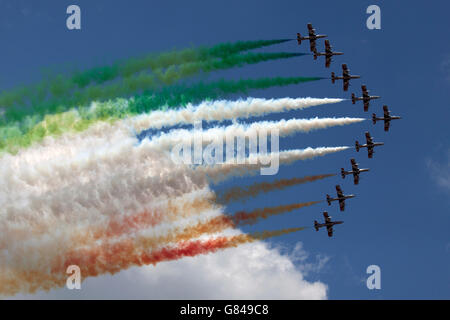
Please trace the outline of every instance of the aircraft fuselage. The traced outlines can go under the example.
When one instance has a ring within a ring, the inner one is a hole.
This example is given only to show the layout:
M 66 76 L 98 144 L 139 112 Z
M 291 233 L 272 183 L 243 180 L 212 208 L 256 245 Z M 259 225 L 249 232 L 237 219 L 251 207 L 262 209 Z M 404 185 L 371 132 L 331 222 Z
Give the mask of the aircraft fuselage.
M 378 118 L 374 118 L 378 121 L 388 121 L 392 120 L 401 119 L 401 117 L 399 116 L 390 116 L 388 117 Z
M 374 143 L 369 146 L 372 146 L 373 147 L 385 145 L 384 144 L 383 142 L 376 142 L 378 143 Z
M 344 174 L 348 175 L 350 174 L 354 174 L 358 175 L 360 173 L 369 171 L 371 169 L 365 168 L 367 169 L 360 169 L 349 171 L 344 172 Z
M 326 35 L 316 35 L 312 37 L 309 37 L 310 40 L 316 40 L 321 38 L 325 38 L 328 36 Z
M 334 79 L 337 80 L 345 80 L 347 81 L 353 79 L 358 79 L 361 77 L 358 75 L 353 75 L 349 76 L 335 76 Z
M 366 102 L 370 101 L 371 100 L 379 99 L 381 97 L 379 96 L 363 96 L 362 100 Z
M 333 52 L 329 53 L 325 52 L 318 52 L 314 55 L 321 56 L 328 56 L 341 55 L 345 54 L 342 52 Z
M 331 227 L 335 225 L 341 224 L 344 222 L 342 221 L 332 221 L 334 222 L 322 223 L 317 223 L 316 227 L 318 228 L 325 227 Z
M 341 197 L 333 198 L 327 200 L 331 201 L 335 201 L 344 200 L 348 199 L 353 198 L 356 196 L 352 194 L 350 195 L 345 195 Z
M 370 148 L 378 146 L 381 146 L 385 144 L 382 142 L 377 142 L 375 143 L 360 145 L 359 144 L 359 148 Z
M 317 35 L 313 36 L 310 36 L 300 37 L 301 40 L 316 40 L 318 39 L 327 37 L 327 35 Z

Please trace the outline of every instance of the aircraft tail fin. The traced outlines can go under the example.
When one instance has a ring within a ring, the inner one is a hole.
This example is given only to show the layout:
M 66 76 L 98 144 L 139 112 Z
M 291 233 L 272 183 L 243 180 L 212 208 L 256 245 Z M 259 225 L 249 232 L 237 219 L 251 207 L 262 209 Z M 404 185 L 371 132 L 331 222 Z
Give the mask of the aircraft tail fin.
M 359 152 L 360 148 L 360 145 L 358 141 L 356 141 L 355 144 L 356 151 Z
M 316 231 L 319 231 L 318 223 L 315 219 L 314 223 L 314 227 Z
M 317 55 L 317 51 L 318 50 L 314 49 L 313 56 L 314 56 L 314 60 L 317 60 L 318 54 Z
M 373 124 L 376 124 L 377 119 L 376 118 L 376 114 L 374 113 L 373 112 L 372 117 Z
M 331 80 L 334 85 L 336 79 L 335 74 L 333 71 L 331 74 Z
M 298 45 L 301 45 L 301 34 L 299 33 L 297 33 L 297 39 Z
M 331 198 L 327 193 L 326 198 L 327 202 L 330 207 L 331 204 Z
M 356 102 L 356 97 L 354 93 L 352 93 L 352 98 L 351 96 L 352 102 L 354 105 Z
M 341 168 L 341 175 L 344 180 L 345 178 L 345 172 L 344 168 Z

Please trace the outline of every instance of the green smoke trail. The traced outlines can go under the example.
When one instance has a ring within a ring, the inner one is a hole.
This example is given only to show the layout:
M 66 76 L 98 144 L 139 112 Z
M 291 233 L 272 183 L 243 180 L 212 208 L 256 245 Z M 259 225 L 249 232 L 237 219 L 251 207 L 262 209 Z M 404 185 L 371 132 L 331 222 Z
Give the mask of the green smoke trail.
M 289 39 L 277 39 L 274 40 L 240 41 L 233 43 L 222 43 L 209 48 L 202 47 L 195 49 L 187 49 L 159 54 L 152 54 L 142 58 L 132 59 L 122 62 L 115 63 L 111 66 L 101 67 L 78 73 L 73 76 L 71 80 L 81 88 L 86 86 L 92 82 L 100 84 L 118 77 L 126 78 L 140 71 L 147 70 L 163 69 L 172 66 L 199 61 L 204 61 L 216 58 L 222 58 L 246 51 L 283 43 L 291 40 Z
M 200 82 L 195 85 L 190 87 L 180 86 L 173 86 L 164 88 L 157 94 L 139 96 L 129 102 L 129 112 L 133 114 L 137 114 L 158 109 L 162 106 L 171 107 L 175 107 L 184 106 L 189 103 L 197 103 L 203 100 L 212 100 L 236 93 L 247 94 L 250 89 L 264 89 L 277 86 L 284 86 L 323 79 L 319 77 L 276 77 L 274 78 L 247 79 L 236 81 L 218 80 L 220 81 L 209 83 L 204 83 Z
M 318 77 L 293 77 L 287 78 L 277 77 L 275 78 L 247 79 L 235 81 L 224 80 L 208 83 L 200 82 L 189 86 L 180 84 L 162 88 L 159 92 L 140 95 L 129 99 L 118 99 L 114 101 L 102 102 L 89 107 L 83 107 L 57 114 L 45 116 L 44 120 L 38 123 L 25 132 L 15 125 L 0 127 L 0 152 L 16 153 L 22 148 L 30 146 L 32 143 L 41 141 L 47 136 L 57 136 L 67 132 L 79 132 L 85 130 L 95 122 L 104 121 L 113 122 L 123 118 L 162 108 L 175 108 L 184 106 L 188 103 L 198 103 L 204 100 L 212 100 L 226 97 L 232 94 L 247 94 L 250 89 L 264 89 L 276 86 L 284 86 L 323 79 Z
M 155 70 L 154 74 L 158 81 L 166 85 L 172 84 L 181 79 L 203 72 L 207 73 L 218 70 L 229 69 L 235 67 L 240 67 L 246 64 L 254 64 L 271 60 L 286 59 L 306 55 L 303 53 L 297 53 L 278 52 L 274 53 L 251 53 L 227 56 L 220 59 L 210 60 L 199 62 L 188 63 L 177 66 L 170 67 L 161 72 L 161 70 Z
M 60 98 L 74 90 L 84 88 L 92 83 L 101 84 L 119 77 L 127 78 L 138 72 L 159 69 L 163 69 L 175 65 L 224 57 L 246 51 L 282 43 L 291 39 L 277 39 L 274 40 L 240 41 L 232 43 L 224 43 L 209 47 L 190 48 L 182 50 L 147 55 L 141 58 L 135 58 L 117 62 L 109 66 L 105 66 L 92 68 L 85 71 L 77 72 L 70 76 L 58 75 L 34 85 L 18 88 L 14 90 L 6 91 L 0 93 L 0 106 L 9 107 L 21 105 L 28 105 L 31 103 L 39 103 L 48 98 Z
M 206 73 L 218 70 L 241 66 L 245 64 L 254 64 L 271 60 L 291 58 L 300 56 L 305 54 L 299 53 L 290 53 L 281 52 L 277 53 L 252 53 L 231 55 L 221 59 L 209 60 L 198 62 L 192 62 L 170 67 L 164 70 L 158 69 L 151 74 L 146 74 L 142 73 L 135 76 L 126 78 L 118 82 L 106 85 L 97 85 L 88 87 L 85 89 L 72 92 L 69 98 L 65 97 L 44 102 L 36 103 L 31 107 L 18 107 L 6 109 L 2 119 L 0 121 L 0 127 L 13 122 L 23 131 L 27 130 L 35 124 L 43 119 L 45 115 L 57 113 L 66 111 L 72 107 L 89 104 L 92 101 L 110 100 L 119 97 L 125 97 L 142 92 L 145 90 L 155 90 L 163 86 L 170 85 L 182 79 L 198 74 L 202 72 Z

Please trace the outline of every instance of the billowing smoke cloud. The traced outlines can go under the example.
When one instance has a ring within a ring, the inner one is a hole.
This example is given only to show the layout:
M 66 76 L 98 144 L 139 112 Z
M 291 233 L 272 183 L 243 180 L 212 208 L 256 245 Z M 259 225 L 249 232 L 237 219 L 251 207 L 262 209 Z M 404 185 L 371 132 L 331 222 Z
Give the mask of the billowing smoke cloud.
M 86 89 L 70 92 L 58 98 L 44 99 L 38 102 L 34 101 L 32 106 L 21 105 L 6 109 L 0 121 L 0 125 L 4 126 L 12 123 L 23 131 L 42 120 L 45 116 L 56 113 L 66 111 L 73 107 L 89 105 L 90 101 L 102 101 L 139 94 L 152 92 L 156 93 L 163 86 L 167 86 L 175 83 L 180 80 L 197 74 L 201 72 L 205 73 L 223 69 L 227 69 L 246 64 L 254 64 L 271 60 L 292 58 L 302 55 L 298 53 L 282 53 L 250 53 L 239 55 L 229 56 L 219 60 L 209 60 L 179 65 L 172 68 L 161 70 L 154 70 L 151 74 L 144 73 L 105 85 L 90 86 Z
M 16 154 L 21 148 L 28 147 L 34 143 L 42 141 L 46 136 L 59 136 L 64 133 L 69 132 L 79 133 L 85 130 L 100 121 L 114 122 L 120 119 L 167 107 L 168 108 L 178 108 L 190 103 L 198 103 L 203 100 L 210 100 L 224 97 L 230 94 L 242 93 L 246 94 L 251 89 L 264 89 L 275 86 L 283 86 L 305 82 L 320 80 L 321 78 L 292 77 L 290 78 L 274 78 L 250 79 L 235 81 L 227 81 L 223 80 L 209 83 L 197 83 L 193 85 L 181 85 L 167 86 L 152 94 L 144 94 L 127 100 L 119 99 L 113 102 L 95 103 L 88 107 L 80 107 L 74 110 L 53 115 L 46 115 L 43 121 L 39 122 L 39 117 L 26 118 L 24 123 L 9 123 L 0 127 L 0 146 L 0 150 Z
M 77 231 L 85 229 L 93 225 L 99 225 L 106 222 L 109 217 L 126 212 L 149 212 L 152 208 L 156 214 L 147 216 L 151 223 L 158 223 L 158 198 L 161 203 L 160 212 L 167 213 L 172 205 L 165 203 L 163 198 L 181 196 L 186 193 L 193 192 L 201 186 L 198 181 L 186 183 L 188 176 L 196 177 L 197 173 L 189 175 L 189 171 L 164 170 L 164 162 L 159 159 L 155 164 L 160 175 L 159 179 L 152 178 L 152 174 L 146 177 L 138 177 L 145 169 L 141 167 L 136 168 L 134 175 L 132 171 L 125 171 L 123 175 L 99 175 L 100 181 L 94 181 L 83 184 L 75 192 L 76 184 L 62 189 L 37 196 L 29 197 L 28 202 L 22 197 L 23 207 L 12 206 L 5 203 L 2 209 L 7 214 L 1 214 L 3 218 L 0 222 L 2 229 L 2 243 L 1 247 L 10 249 L 2 252 L 2 280 L 8 293 L 20 291 L 31 292 L 35 289 L 52 287 L 62 283 L 39 270 L 47 270 L 46 261 L 52 257 L 56 258 L 63 256 L 65 252 L 75 244 L 81 244 L 86 243 Z M 291 152 L 287 156 L 280 155 L 280 159 L 287 162 L 317 154 L 324 154 L 324 150 Z M 25 275 L 31 270 L 35 270 L 33 279 L 40 279 L 45 285 L 38 285 L 27 287 L 29 278 Z M 114 245 L 110 250 L 135 250 L 126 237 L 125 242 L 118 246 Z M 122 269 L 124 265 L 120 263 L 116 265 L 107 263 L 116 272 Z M 159 231 L 152 228 L 152 234 L 163 234 L 165 226 L 163 224 Z M 149 188 L 138 182 L 148 178 Z M 159 192 L 156 196 L 146 193 L 155 189 Z M 185 207 L 186 202 L 174 199 L 180 206 Z M 158 182 L 160 187 L 155 188 L 149 187 Z M 207 209 L 209 204 L 198 204 Z M 157 257 L 149 259 L 144 261 L 156 261 Z M 18 225 L 12 221 L 22 221 Z M 94 250 L 93 255 L 101 253 Z M 200 167 L 192 172 L 199 172 Z M 38 257 L 45 257 L 44 262 Z M 90 184 L 96 189 L 91 190 Z M 7 219 L 14 216 L 14 220 Z M 147 170 L 152 171 L 151 166 Z M 92 247 L 88 245 L 87 250 Z
M 0 232 L 1 236 L 0 247 L 7 250 L 1 251 L 2 277 L 10 287 L 12 279 L 23 279 L 20 290 L 33 290 L 26 287 L 29 269 L 38 274 L 48 269 L 47 259 L 62 257 L 76 244 L 89 250 L 92 244 L 106 236 L 110 238 L 121 238 L 124 232 L 150 228 L 152 236 L 144 239 L 160 239 L 155 243 L 162 243 L 168 227 L 190 225 L 202 217 L 199 212 L 216 212 L 216 208 L 207 201 L 214 198 L 207 189 L 207 177 L 219 180 L 238 174 L 248 174 L 262 166 L 275 155 L 282 164 L 307 159 L 346 149 L 346 147 L 306 149 L 285 151 L 269 155 L 250 155 L 246 164 L 238 164 L 231 160 L 219 165 L 190 167 L 182 164 L 175 165 L 156 143 L 160 137 L 137 144 L 137 139 L 130 134 L 125 122 L 110 125 L 105 124 L 63 139 L 50 139 L 43 145 L 25 150 L 14 156 L 4 156 L 0 162 L 2 178 L 7 183 L 0 186 L 2 195 L 0 199 Z M 305 125 L 306 130 L 311 130 L 311 122 L 320 127 L 321 123 L 315 120 L 284 121 L 284 134 Z M 36 288 L 45 288 L 54 285 L 44 273 L 43 283 L 52 283 Z M 102 234 L 100 225 L 110 226 L 110 231 Z M 214 223 L 206 227 L 212 232 L 218 231 Z M 125 248 L 130 249 L 129 239 L 125 238 Z M 251 128 L 261 129 L 261 125 L 253 124 Z M 270 214 L 270 210 L 261 213 L 261 217 Z M 91 235 L 86 236 L 85 230 L 91 230 Z M 118 271 L 122 266 L 114 266 Z M 189 233 L 195 235 L 198 231 Z
M 270 60 L 297 57 L 299 53 L 243 53 L 247 50 L 283 42 L 287 39 L 226 44 L 214 47 L 131 60 L 44 81 L 35 86 L 0 94 L 0 104 L 5 105 L 0 124 L 0 152 L 8 152 L 0 156 L 0 199 L 0 295 L 12 295 L 19 292 L 31 293 L 63 286 L 67 280 L 66 267 L 75 264 L 82 269 L 83 279 L 108 273 L 113 274 L 134 266 L 142 266 L 218 252 L 273 237 L 300 231 L 303 227 L 243 234 L 236 228 L 279 214 L 314 205 L 316 201 L 271 207 L 225 215 L 216 195 L 209 189 L 209 183 L 265 169 L 268 164 L 285 164 L 341 151 L 348 147 L 326 147 L 281 151 L 271 142 L 271 153 L 263 152 L 257 153 L 249 146 L 249 154 L 236 161 L 227 157 L 225 162 L 179 163 L 174 161 L 172 147 L 200 134 L 198 130 L 173 130 L 148 136 L 148 129 L 156 130 L 179 124 L 195 124 L 199 121 L 217 122 L 305 108 L 326 103 L 337 103 L 341 99 L 251 99 L 235 101 L 211 101 L 232 94 L 246 94 L 249 89 L 263 89 L 273 86 L 283 86 L 322 79 L 315 77 L 268 78 L 263 79 L 186 84 L 176 82 L 192 75 Z M 316 118 L 312 119 L 296 119 L 212 128 L 201 132 L 202 145 L 232 136 L 242 138 L 276 130 L 281 136 L 359 122 L 361 118 Z M 247 196 L 271 189 L 255 187 L 247 192 Z M 300 181 L 286 181 L 272 185 L 277 189 Z M 134 94 L 140 95 L 125 99 Z
M 279 130 L 281 137 L 299 131 L 309 131 L 315 128 L 323 128 L 327 126 L 348 124 L 363 121 L 358 118 L 331 118 L 317 119 L 296 119 L 285 121 L 256 123 L 249 125 L 234 125 L 223 128 L 214 128 L 197 133 L 186 130 L 175 130 L 143 142 L 137 146 L 137 139 L 131 136 L 126 121 L 115 125 L 100 125 L 80 135 L 68 135 L 64 139 L 50 140 L 43 146 L 26 150 L 16 156 L 4 156 L 0 164 L 0 176 L 3 181 L 9 181 L 8 185 L 0 186 L 0 190 L 6 188 L 10 197 L 14 196 L 14 190 L 17 190 L 16 194 L 26 194 L 27 192 L 40 193 L 69 185 L 78 181 L 85 183 L 92 181 L 98 181 L 99 177 L 106 177 L 112 174 L 121 175 L 121 168 L 126 171 L 136 167 L 151 168 L 153 163 L 158 162 L 160 158 L 159 154 L 155 155 L 155 151 L 170 151 L 175 144 L 191 142 L 198 133 L 205 144 L 226 137 L 247 137 L 252 135 L 256 136 L 260 131 L 273 130 Z M 230 167 L 225 163 L 224 168 Z
M 96 276 L 106 273 L 114 274 L 124 269 L 134 266 L 139 266 L 151 264 L 156 264 L 165 261 L 176 260 L 185 257 L 192 257 L 198 255 L 212 253 L 225 249 L 236 247 L 243 244 L 252 242 L 303 230 L 305 229 L 301 227 L 270 231 L 257 232 L 250 234 L 240 234 L 233 236 L 219 236 L 204 240 L 193 240 L 179 243 L 175 245 L 164 247 L 160 249 L 148 251 L 141 247 L 135 245 L 132 239 L 127 239 L 119 242 L 107 243 L 97 246 L 92 246 L 89 248 L 81 248 L 77 250 L 69 252 L 52 266 L 53 273 L 34 273 L 30 283 L 24 284 L 21 280 L 27 276 L 20 272 L 14 272 L 18 281 L 14 282 L 5 279 L 1 279 L 3 285 L 0 289 L 0 294 L 13 294 L 18 292 L 19 287 L 22 291 L 32 293 L 39 289 L 44 288 L 49 289 L 53 287 L 60 287 L 64 285 L 66 281 L 66 277 L 64 272 L 69 265 L 76 265 L 80 266 L 82 274 L 86 277 Z M 25 286 L 28 286 L 27 290 L 23 290 Z M 145 238 L 140 240 L 145 242 Z
M 317 281 L 311 282 L 304 278 L 309 274 L 300 270 L 294 263 L 296 252 L 282 255 L 277 248 L 272 248 L 268 242 L 255 242 L 210 254 L 161 263 L 154 266 L 127 269 L 113 276 L 107 274 L 102 276 L 88 278 L 83 283 L 81 290 L 54 289 L 48 292 L 41 291 L 33 295 L 18 294 L 12 298 L 23 299 L 188 299 L 297 299 L 327 299 L 327 287 L 323 282 Z M 305 256 L 301 254 L 302 264 L 306 264 L 314 272 L 320 272 L 321 261 L 305 260 Z

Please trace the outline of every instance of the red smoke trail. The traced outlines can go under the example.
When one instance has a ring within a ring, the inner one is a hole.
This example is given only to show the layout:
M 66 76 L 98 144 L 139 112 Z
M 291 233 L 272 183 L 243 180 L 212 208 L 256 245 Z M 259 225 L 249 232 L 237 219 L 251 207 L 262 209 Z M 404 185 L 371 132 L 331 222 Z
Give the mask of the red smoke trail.
M 319 180 L 329 177 L 335 176 L 335 174 L 323 174 L 321 175 L 308 176 L 300 178 L 282 179 L 271 182 L 256 183 L 252 185 L 245 187 L 233 187 L 224 192 L 217 197 L 217 202 L 222 203 L 227 203 L 233 200 L 238 200 L 256 196 L 261 193 L 266 193 L 275 190 L 281 190 L 287 187 L 291 186 Z
M 181 229 L 176 229 L 164 236 L 147 238 L 145 247 L 153 247 L 164 243 L 184 241 L 203 235 L 222 231 L 227 228 L 235 228 L 240 225 L 249 225 L 257 223 L 259 219 L 265 219 L 273 215 L 280 214 L 316 204 L 322 201 L 309 201 L 311 202 L 298 203 L 258 209 L 251 211 L 239 211 L 232 215 L 222 215 L 212 218 L 205 222 L 200 222 L 195 225 Z M 139 231 L 155 225 L 163 220 L 163 213 L 156 211 L 147 211 L 134 215 L 121 216 L 111 218 L 111 221 L 105 226 L 100 226 L 78 233 L 73 237 L 73 241 L 79 246 L 84 244 L 88 246 L 91 243 L 97 240 L 113 238 Z M 198 213 L 213 206 L 211 202 L 207 199 L 193 201 L 185 205 L 194 210 L 191 214 Z M 176 208 L 170 207 L 166 215 L 170 215 L 174 219 L 183 215 Z
M 179 201 L 170 200 L 164 210 L 158 208 L 141 212 L 136 214 L 120 215 L 111 217 L 106 224 L 98 225 L 85 229 L 79 231 L 75 231 L 72 238 L 74 243 L 78 245 L 88 245 L 94 241 L 102 239 L 112 238 L 121 236 L 125 234 L 130 234 L 151 227 L 153 227 L 165 221 L 172 222 L 178 219 L 187 217 L 198 214 L 206 210 L 214 208 L 214 206 L 211 198 L 200 198 L 190 201 L 183 200 L 182 206 Z
M 244 234 L 228 237 L 223 236 L 206 240 L 199 240 L 183 241 L 174 245 L 155 250 L 149 250 L 141 244 L 147 241 L 138 241 L 138 245 L 131 239 L 114 243 L 115 242 L 108 242 L 96 247 L 76 250 L 67 254 L 64 260 L 62 269 L 64 270 L 70 265 L 78 265 L 81 269 L 84 277 L 95 276 L 106 273 L 113 274 L 121 270 L 134 266 L 139 266 L 151 264 L 156 264 L 163 261 L 174 260 L 189 256 L 190 257 L 202 254 L 212 253 L 222 249 L 234 247 L 244 243 L 252 242 L 303 230 L 306 228 L 301 227 L 271 231 L 266 231 L 249 234 Z M 52 269 L 56 271 L 61 268 L 57 268 Z
M 311 202 L 297 203 L 288 205 L 284 205 L 273 207 L 268 207 L 261 209 L 257 209 L 250 212 L 240 211 L 236 213 L 230 217 L 234 222 L 236 224 L 243 225 L 252 224 L 256 223 L 260 218 L 265 219 L 273 215 L 280 214 L 286 212 L 290 212 L 294 210 L 309 206 L 322 202 L 323 201 L 309 201 Z
M 151 264 L 155 265 L 160 262 L 180 259 L 184 257 L 191 257 L 201 254 L 213 253 L 226 248 L 236 247 L 241 244 L 248 243 L 298 231 L 305 229 L 301 227 L 272 231 L 267 231 L 250 234 L 244 234 L 228 237 L 222 236 L 206 240 L 198 240 L 182 241 L 171 246 L 159 248 L 146 247 L 146 245 L 153 242 L 150 238 L 142 237 L 135 240 L 131 239 L 116 241 L 107 241 L 90 247 L 86 247 L 70 251 L 64 256 L 59 257 L 50 268 L 46 266 L 48 261 L 43 258 L 41 271 L 28 270 L 24 271 L 14 270 L 10 272 L 0 272 L 0 278 L 2 285 L 0 289 L 0 294 L 13 295 L 19 292 L 32 293 L 40 289 L 48 290 L 52 288 L 64 286 L 68 276 L 66 272 L 68 266 L 73 265 L 80 266 L 82 279 L 108 273 L 113 274 L 133 266 L 141 266 Z

